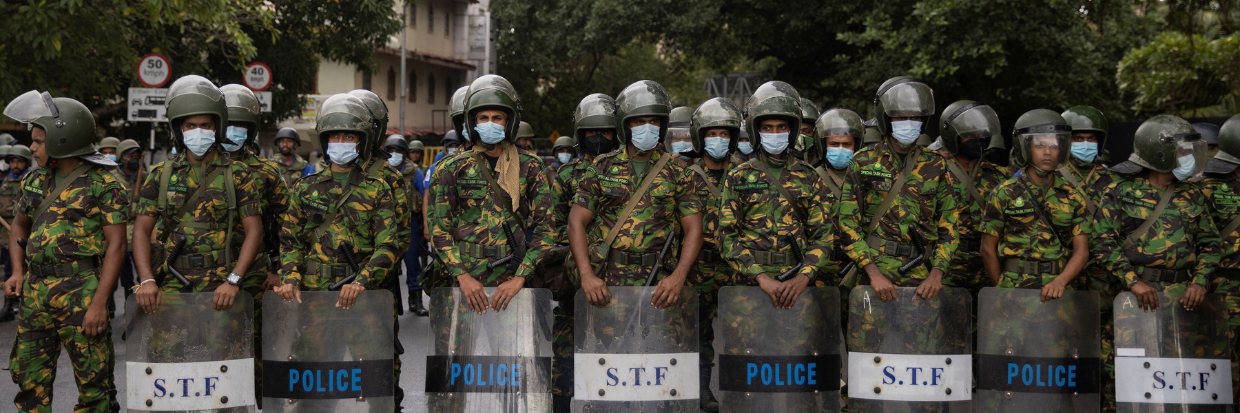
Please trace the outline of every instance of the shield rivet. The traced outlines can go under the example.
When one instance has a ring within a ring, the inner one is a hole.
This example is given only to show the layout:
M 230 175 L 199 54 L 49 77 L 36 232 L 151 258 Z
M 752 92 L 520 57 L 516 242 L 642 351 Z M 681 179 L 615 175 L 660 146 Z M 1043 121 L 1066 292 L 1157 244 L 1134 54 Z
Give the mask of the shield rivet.
M 227 404 L 228 402 L 228 397 L 226 396 L 222 396 L 221 399 L 221 403 L 223 404 Z
M 1150 399 L 1152 397 L 1151 393 L 1148 392 L 1144 395 L 1146 399 Z
M 1148 368 L 1147 369 L 1151 367 L 1150 363 L 1149 362 L 1145 362 L 1144 364 L 1144 368 Z
M 604 396 L 605 394 L 605 390 L 603 389 L 599 389 L 598 392 L 599 396 Z
M 952 391 L 951 388 L 947 388 L 945 391 L 947 395 L 951 395 Z
M 1215 370 L 1217 369 L 1217 365 L 1213 363 L 1211 365 L 1211 370 Z
M 874 393 L 876 394 L 880 394 L 881 392 L 881 388 L 879 387 L 875 387 L 874 389 Z
M 358 402 L 364 402 L 364 397 L 359 396 L 356 400 Z
M 1012 349 L 1008 349 L 1006 350 L 1005 351 L 1005 355 L 1009 356 L 1013 355 L 1013 351 Z
M 879 356 L 875 356 L 873 360 L 874 360 L 875 363 L 880 363 L 881 361 L 881 357 Z
M 226 373 L 228 370 L 228 366 L 226 365 L 221 365 L 220 370 L 222 373 Z
M 670 364 L 674 366 L 677 364 L 677 360 L 674 358 L 673 357 L 670 361 Z M 673 394 L 674 396 L 674 393 Z
M 752 354 L 752 350 L 748 349 L 746 349 L 745 352 L 746 355 L 750 355 Z
M 951 358 L 947 358 L 946 360 L 946 364 L 949 365 L 953 362 L 952 361 Z
M 675 389 L 671 389 L 670 391 L 670 395 L 675 396 L 677 395 L 677 391 Z
M 1212 396 L 1212 400 L 1217 400 L 1218 398 L 1218 397 L 1217 393 L 1213 393 Z
M 153 371 L 151 367 L 147 367 L 145 370 L 145 373 L 149 375 L 153 373 Z
M 1007 398 L 1011 398 L 1012 396 L 1012 392 L 1005 392 L 1005 397 Z
M 744 395 L 746 399 L 752 398 L 752 393 L 750 393 L 746 392 Z
M 289 357 L 288 355 L 288 361 L 292 362 L 293 360 L 294 362 L 294 357 L 290 355 Z
M 294 404 L 295 402 L 295 400 L 293 399 L 287 399 L 287 403 L 290 404 Z
M 598 362 L 600 366 L 605 364 L 605 360 L 604 358 L 600 358 Z
M 147 407 L 149 407 L 153 406 L 153 402 L 151 399 L 147 399 L 145 403 Z
M 818 356 L 820 354 L 816 351 L 815 351 L 811 354 L 814 356 Z

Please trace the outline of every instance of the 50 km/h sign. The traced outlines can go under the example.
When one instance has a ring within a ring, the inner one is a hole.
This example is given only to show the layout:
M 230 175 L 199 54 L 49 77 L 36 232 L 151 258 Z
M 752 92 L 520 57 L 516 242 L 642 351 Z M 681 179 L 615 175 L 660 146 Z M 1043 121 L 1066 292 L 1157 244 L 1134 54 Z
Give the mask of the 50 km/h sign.
M 247 65 L 243 78 L 245 85 L 255 91 L 262 91 L 267 89 L 272 84 L 272 74 L 270 68 L 265 64 L 258 62 L 254 62 Z
M 165 56 L 155 53 L 150 53 L 141 58 L 136 69 L 139 81 L 146 87 L 151 88 L 159 88 L 165 85 L 170 79 L 171 73 L 170 62 Z

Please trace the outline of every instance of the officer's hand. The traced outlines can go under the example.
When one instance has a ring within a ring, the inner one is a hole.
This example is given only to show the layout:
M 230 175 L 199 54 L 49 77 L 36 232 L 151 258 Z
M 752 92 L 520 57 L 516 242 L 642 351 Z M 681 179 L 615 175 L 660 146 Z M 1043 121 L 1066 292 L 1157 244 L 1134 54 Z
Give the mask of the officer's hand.
M 351 283 L 345 285 L 342 287 L 336 307 L 348 310 L 354 305 L 359 294 L 366 289 L 359 283 Z
M 660 280 L 652 294 L 651 305 L 661 309 L 670 307 L 678 302 L 681 293 L 685 284 L 685 276 L 681 276 L 673 274 Z
M 278 273 L 268 272 L 267 277 L 264 281 L 261 287 L 264 291 L 275 289 L 278 285 L 279 286 L 281 281 Z
M 1198 284 L 1190 284 L 1181 298 L 1181 302 L 1187 311 L 1192 311 L 1203 302 L 1206 294 L 1206 289 Z
M 498 312 L 506 309 L 509 303 L 514 296 L 519 293 L 525 281 L 525 277 L 514 277 L 514 278 L 501 284 L 496 290 L 491 299 L 491 308 Z
M 934 299 L 942 288 L 941 280 L 942 276 L 942 271 L 937 269 L 933 269 L 926 280 L 921 283 L 916 290 L 916 294 L 923 299 Z
M 1132 285 L 1131 290 L 1134 295 L 1138 298 L 1138 306 L 1147 312 L 1152 311 L 1157 309 L 1159 305 L 1157 294 L 1154 288 L 1143 281 L 1138 281 Z
M 770 296 L 772 300 L 772 305 L 776 308 L 782 308 L 780 298 L 780 293 L 782 292 L 783 284 L 775 280 L 764 273 L 758 275 L 756 279 L 760 288 Z
M 274 291 L 277 294 L 287 302 L 291 302 L 295 300 L 299 303 L 301 303 L 299 288 L 293 283 L 286 283 L 276 287 Z
M 601 279 L 592 275 L 587 277 L 585 272 L 590 270 L 586 270 L 582 272 L 581 288 L 584 292 L 589 303 L 596 307 L 604 307 L 610 304 L 611 297 L 608 290 L 605 282 Z
M 1044 303 L 1061 297 L 1065 290 L 1064 282 L 1063 284 L 1058 278 L 1043 287 L 1041 297 L 1041 302 Z
M 898 298 L 895 287 L 881 272 L 875 264 L 867 264 L 864 268 L 871 281 L 871 286 L 875 291 L 879 299 L 883 301 L 892 301 Z
M 238 286 L 228 284 L 224 284 L 216 288 L 213 295 L 213 309 L 216 311 L 224 311 L 229 309 L 233 304 L 234 298 L 239 290 Z
M 780 294 L 780 302 L 784 305 L 780 308 L 789 309 L 794 307 L 800 295 L 806 288 L 810 280 L 805 274 L 799 274 L 792 279 L 782 283 Z
M 106 300 L 99 304 L 93 303 L 88 307 L 82 326 L 83 333 L 88 337 L 94 337 L 103 333 L 108 324 Z
M 22 296 L 22 290 L 23 276 L 18 274 L 13 274 L 9 279 L 4 282 L 4 290 L 6 298 L 16 298 Z
M 470 309 L 480 314 L 485 314 L 488 304 L 488 299 L 482 284 L 467 274 L 462 274 L 457 277 L 460 290 Z
M 160 306 L 162 296 L 162 292 L 155 282 L 147 282 L 139 287 L 135 293 L 140 309 L 146 314 L 153 314 Z

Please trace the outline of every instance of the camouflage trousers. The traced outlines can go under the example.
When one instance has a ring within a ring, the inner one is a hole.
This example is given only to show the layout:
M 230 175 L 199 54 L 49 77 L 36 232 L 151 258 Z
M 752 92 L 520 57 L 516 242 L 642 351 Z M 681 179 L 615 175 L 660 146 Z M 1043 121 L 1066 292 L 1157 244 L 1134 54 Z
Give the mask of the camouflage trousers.
M 715 337 L 713 322 L 717 315 L 718 309 L 718 292 L 722 285 L 732 279 L 734 271 L 725 263 L 711 263 L 699 262 L 691 272 L 688 282 L 698 295 L 698 308 L 699 356 L 699 365 L 708 371 L 714 366 L 715 351 L 713 343 Z M 705 378 L 709 381 L 709 375 Z
M 554 310 L 552 347 L 553 351 L 552 372 L 553 385 L 552 394 L 556 396 L 572 397 L 574 384 L 573 380 L 574 356 L 574 349 L 573 333 L 575 321 L 575 303 L 572 299 L 565 301 L 559 301 L 557 306 Z
M 1100 356 L 1102 364 L 1100 383 L 1101 387 L 1101 411 L 1111 413 L 1116 412 L 1116 408 L 1114 325 L 1114 300 L 1120 291 L 1118 286 L 1111 282 L 1105 269 L 1095 265 L 1086 268 L 1083 275 L 1077 278 L 1084 278 L 1090 290 L 1098 292 L 1100 299 L 1099 305 L 1100 313 L 1101 341 Z
M 51 408 L 57 361 L 63 345 L 69 353 L 79 394 L 74 412 L 114 412 L 119 411 L 113 374 L 115 359 L 110 326 L 103 334 L 90 338 L 83 333 L 81 325 L 98 286 L 98 273 L 82 273 L 63 278 L 37 278 L 29 274 L 24 283 L 19 315 L 18 329 L 10 356 L 10 373 L 19 390 L 13 402 L 19 412 L 50 412 Z
M 253 300 L 253 346 L 256 400 L 260 409 L 262 401 L 262 323 L 263 319 L 262 312 L 264 291 L 262 286 L 267 276 L 267 259 L 260 255 L 243 278 L 240 289 L 249 293 Z

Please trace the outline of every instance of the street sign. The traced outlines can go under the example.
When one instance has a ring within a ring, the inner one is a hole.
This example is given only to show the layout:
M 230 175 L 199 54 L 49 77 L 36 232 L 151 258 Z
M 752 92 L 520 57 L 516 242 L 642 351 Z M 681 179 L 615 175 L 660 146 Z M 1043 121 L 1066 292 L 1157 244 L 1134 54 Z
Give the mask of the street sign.
M 254 62 L 247 65 L 243 78 L 245 85 L 254 91 L 262 91 L 267 89 L 272 84 L 272 74 L 270 68 L 265 64 L 258 62 Z
M 171 74 L 170 62 L 165 56 L 155 53 L 151 53 L 142 57 L 138 63 L 136 70 L 139 81 L 148 88 L 159 88 L 163 86 L 170 80 Z
M 132 122 L 167 122 L 166 111 L 166 96 L 168 92 L 168 88 L 129 88 L 128 93 L 126 119 Z M 261 112 L 271 112 L 272 92 L 261 91 L 255 93 L 260 101 Z
M 272 92 L 268 91 L 255 91 L 255 96 L 256 94 L 260 103 L 260 112 L 266 113 L 271 111 Z

